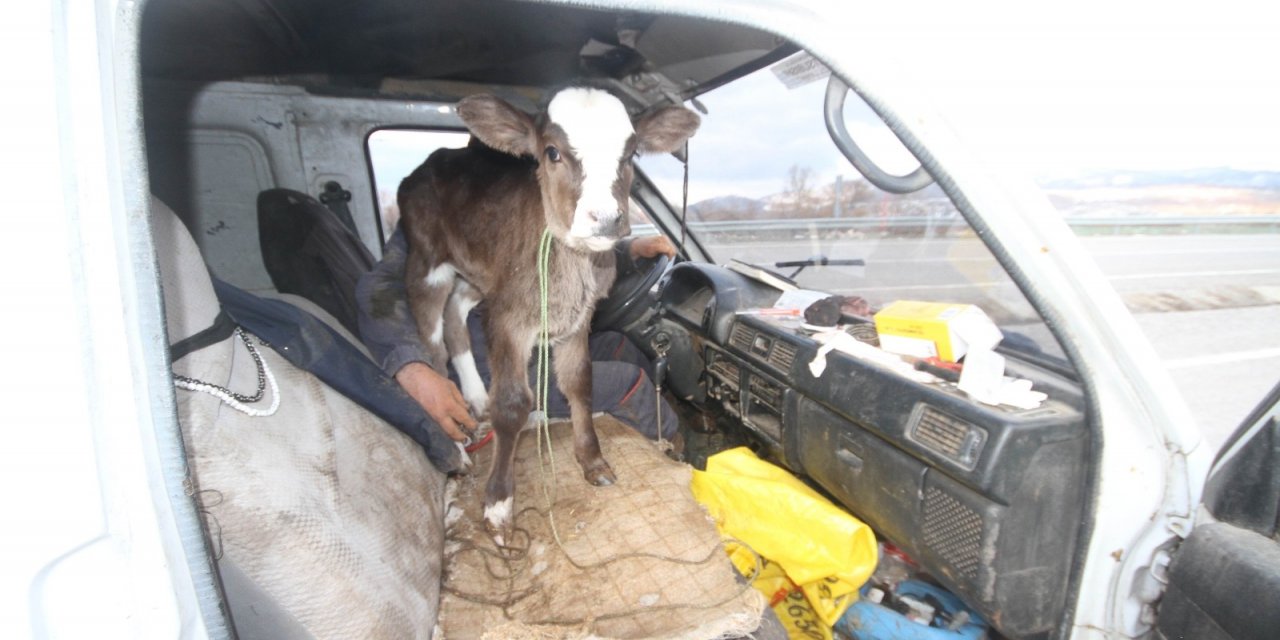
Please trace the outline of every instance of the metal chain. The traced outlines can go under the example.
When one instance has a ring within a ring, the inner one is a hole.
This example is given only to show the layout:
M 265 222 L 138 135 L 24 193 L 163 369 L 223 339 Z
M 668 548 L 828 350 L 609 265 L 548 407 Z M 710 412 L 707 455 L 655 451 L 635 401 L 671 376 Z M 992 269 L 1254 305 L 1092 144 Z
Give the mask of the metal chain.
M 273 415 L 278 409 L 280 402 L 279 390 L 272 374 L 265 361 L 253 346 L 244 332 L 238 326 L 235 331 L 249 352 L 257 370 L 258 384 L 257 392 L 253 397 L 235 393 L 228 388 L 174 374 L 174 385 L 179 388 L 191 391 L 203 392 L 216 397 L 232 408 L 252 417 L 263 417 Z M 271 388 L 272 401 L 268 409 L 258 409 L 247 405 L 250 403 L 256 403 L 264 397 L 264 391 L 269 384 Z
M 266 375 L 262 359 L 241 328 L 237 326 L 235 333 L 245 345 L 255 365 L 257 372 L 257 389 L 255 394 L 251 396 L 236 393 L 227 388 L 175 374 L 172 376 L 176 381 L 185 383 L 189 385 L 198 385 L 216 390 L 241 403 L 254 403 L 259 401 L 263 398 L 266 385 Z

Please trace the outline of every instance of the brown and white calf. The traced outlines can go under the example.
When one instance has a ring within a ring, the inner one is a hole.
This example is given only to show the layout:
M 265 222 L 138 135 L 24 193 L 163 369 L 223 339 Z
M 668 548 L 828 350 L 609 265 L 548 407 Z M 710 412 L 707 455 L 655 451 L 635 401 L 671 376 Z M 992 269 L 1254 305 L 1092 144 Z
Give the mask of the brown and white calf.
M 556 93 L 544 112 L 532 117 L 494 96 L 478 95 L 461 100 L 456 110 L 474 137 L 465 149 L 439 149 L 401 183 L 398 198 L 410 250 L 406 278 L 410 302 L 421 335 L 439 370 L 451 354 L 469 402 L 476 403 L 483 389 L 471 360 L 464 318 L 479 295 L 488 303 L 484 326 L 492 374 L 488 410 L 496 436 L 496 452 L 485 493 L 484 526 L 500 545 L 509 539 L 513 524 L 515 444 L 533 406 L 527 366 L 541 330 L 537 254 L 544 228 L 554 236 L 549 262 L 548 328 L 557 383 L 569 402 L 576 457 L 588 481 L 596 485 L 610 485 L 616 477 L 601 453 L 591 416 L 591 366 L 587 343 L 590 321 L 596 302 L 607 294 L 615 276 L 613 244 L 630 233 L 627 213 L 635 153 L 671 152 L 681 147 L 700 123 L 695 113 L 676 105 L 659 109 L 633 123 L 622 103 L 607 91 L 573 87 Z

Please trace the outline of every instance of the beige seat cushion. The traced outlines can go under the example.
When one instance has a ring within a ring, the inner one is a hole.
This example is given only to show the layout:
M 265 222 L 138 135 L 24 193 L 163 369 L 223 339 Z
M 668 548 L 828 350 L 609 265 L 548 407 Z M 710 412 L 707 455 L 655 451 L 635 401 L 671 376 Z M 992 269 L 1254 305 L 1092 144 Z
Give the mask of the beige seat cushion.
M 443 537 L 444 476 L 430 465 L 418 444 L 307 373 L 296 368 L 250 335 L 251 342 L 275 377 L 281 402 L 274 416 L 250 417 L 209 394 L 178 389 L 176 394 L 194 487 L 205 516 L 239 637 L 430 638 L 437 619 Z M 187 230 L 169 209 L 153 200 L 153 226 L 159 258 L 171 344 L 209 326 L 219 310 L 205 267 Z M 234 336 L 174 362 L 174 372 L 251 395 L 257 384 L 257 368 L 240 338 Z M 252 407 L 265 409 L 272 401 L 270 391 Z

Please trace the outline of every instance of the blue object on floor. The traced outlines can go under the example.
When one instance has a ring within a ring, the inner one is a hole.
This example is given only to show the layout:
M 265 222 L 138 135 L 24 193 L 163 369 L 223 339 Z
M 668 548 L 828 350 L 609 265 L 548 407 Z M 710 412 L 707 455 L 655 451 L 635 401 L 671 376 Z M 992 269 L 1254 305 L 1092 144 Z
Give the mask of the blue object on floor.
M 948 616 L 953 617 L 963 611 L 968 613 L 971 619 L 954 631 L 939 627 L 928 626 L 911 621 L 905 616 L 885 606 L 871 602 L 865 598 L 870 585 L 864 586 L 859 600 L 849 607 L 834 627 L 857 640 L 978 640 L 985 637 L 988 626 L 983 619 L 953 594 L 933 585 L 916 580 L 907 580 L 900 583 L 894 597 L 908 596 L 921 601 L 927 596 L 933 596 Z

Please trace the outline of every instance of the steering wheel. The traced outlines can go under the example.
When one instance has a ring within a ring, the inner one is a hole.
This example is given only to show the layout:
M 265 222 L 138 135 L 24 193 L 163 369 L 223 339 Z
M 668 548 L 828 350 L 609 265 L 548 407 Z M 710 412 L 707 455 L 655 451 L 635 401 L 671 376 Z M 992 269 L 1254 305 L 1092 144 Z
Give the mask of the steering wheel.
M 625 327 L 640 316 L 650 303 L 647 293 L 665 272 L 671 260 L 666 254 L 660 254 L 652 258 L 644 258 L 636 259 L 636 269 L 626 274 L 620 274 L 613 284 L 607 297 L 601 300 L 597 305 L 592 323 L 593 330 Z

